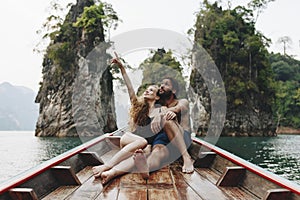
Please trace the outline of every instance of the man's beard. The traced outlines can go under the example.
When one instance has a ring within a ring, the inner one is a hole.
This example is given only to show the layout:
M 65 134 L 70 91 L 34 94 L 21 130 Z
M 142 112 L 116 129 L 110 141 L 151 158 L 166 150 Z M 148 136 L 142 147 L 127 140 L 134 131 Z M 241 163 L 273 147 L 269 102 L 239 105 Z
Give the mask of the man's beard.
M 163 101 L 169 100 L 171 97 L 173 93 L 171 92 L 173 91 L 165 91 L 158 96 L 160 96 L 160 100 Z

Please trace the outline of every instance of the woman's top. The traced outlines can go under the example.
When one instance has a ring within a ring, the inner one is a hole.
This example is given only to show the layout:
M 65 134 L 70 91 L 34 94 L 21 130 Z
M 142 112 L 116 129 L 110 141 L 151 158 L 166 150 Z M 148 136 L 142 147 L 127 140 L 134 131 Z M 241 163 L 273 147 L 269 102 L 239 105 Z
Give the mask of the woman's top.
M 151 123 L 153 119 L 153 118 L 148 117 L 145 124 L 143 126 L 141 125 L 142 126 L 137 125 L 136 129 L 133 133 L 146 139 L 148 143 L 148 144 L 152 144 L 153 141 L 156 135 L 156 134 L 153 133 L 151 129 Z

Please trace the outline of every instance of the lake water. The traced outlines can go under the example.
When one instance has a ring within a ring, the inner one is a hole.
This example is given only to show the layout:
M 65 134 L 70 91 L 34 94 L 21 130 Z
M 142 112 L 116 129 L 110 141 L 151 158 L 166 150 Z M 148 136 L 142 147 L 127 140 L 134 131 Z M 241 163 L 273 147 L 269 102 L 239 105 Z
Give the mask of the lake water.
M 220 138 L 216 145 L 248 161 L 261 167 L 295 182 L 300 184 L 300 135 L 279 135 L 276 137 L 224 137 Z
M 80 138 L 65 138 L 43 137 L 35 137 L 33 131 L 20 131 L 16 132 L 0 131 L 0 183 L 31 168 L 41 163 L 81 144 Z
M 273 137 L 269 138 L 265 137 L 221 137 L 216 145 L 230 152 L 264 168 L 288 179 L 296 182 L 300 184 L 300 135 L 280 135 L 277 137 Z M 82 144 L 80 138 L 71 138 L 35 137 L 33 132 L 6 132 L 2 131 L 0 134 L 0 183 L 31 168 L 45 161 L 79 145 Z

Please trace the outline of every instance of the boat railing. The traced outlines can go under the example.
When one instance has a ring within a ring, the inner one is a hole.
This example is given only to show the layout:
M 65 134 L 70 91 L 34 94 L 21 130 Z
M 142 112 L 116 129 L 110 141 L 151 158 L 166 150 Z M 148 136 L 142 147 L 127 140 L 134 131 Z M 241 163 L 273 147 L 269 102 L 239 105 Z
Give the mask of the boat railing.
M 270 172 L 262 168 L 243 159 L 233 154 L 223 150 L 222 149 L 203 140 L 195 137 L 192 137 L 193 141 L 199 145 L 201 145 L 205 147 L 205 149 L 209 149 L 213 152 L 237 165 L 242 167 L 263 178 L 268 180 L 281 187 L 289 190 L 299 195 L 300 195 L 300 185 L 297 184 L 284 178 Z

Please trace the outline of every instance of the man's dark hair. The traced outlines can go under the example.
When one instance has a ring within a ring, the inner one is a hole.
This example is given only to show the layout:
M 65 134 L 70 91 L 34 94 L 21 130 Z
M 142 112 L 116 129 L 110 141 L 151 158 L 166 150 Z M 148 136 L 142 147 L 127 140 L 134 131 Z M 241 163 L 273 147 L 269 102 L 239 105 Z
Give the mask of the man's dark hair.
M 180 93 L 179 92 L 179 85 L 177 80 L 172 77 L 166 77 L 163 79 L 169 79 L 171 82 L 174 90 L 175 89 L 176 90 L 176 94 Z

